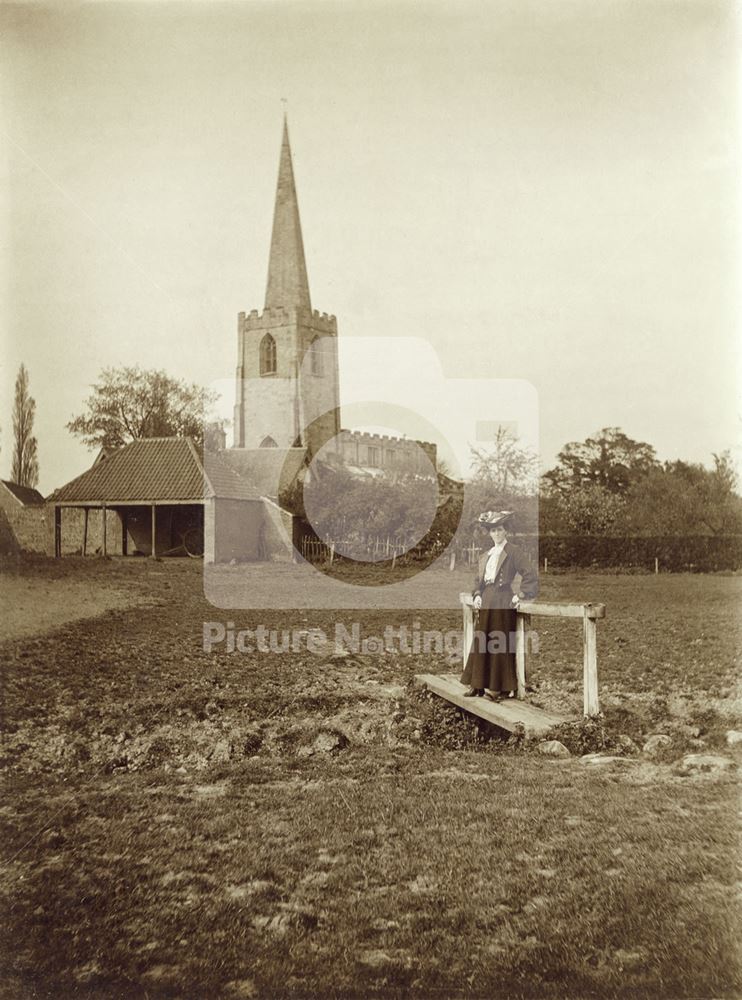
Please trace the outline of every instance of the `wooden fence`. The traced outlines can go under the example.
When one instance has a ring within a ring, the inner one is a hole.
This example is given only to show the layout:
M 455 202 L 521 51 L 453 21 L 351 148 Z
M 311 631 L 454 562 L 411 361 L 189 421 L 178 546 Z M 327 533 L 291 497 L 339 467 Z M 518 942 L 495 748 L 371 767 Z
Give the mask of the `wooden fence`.
M 331 540 L 327 541 L 306 534 L 301 538 L 300 547 L 301 556 L 311 563 L 324 562 L 332 563 L 336 558 L 349 557 L 363 562 L 392 560 L 393 565 L 401 556 L 409 556 L 411 551 L 403 544 L 388 537 L 376 536 L 364 539 Z

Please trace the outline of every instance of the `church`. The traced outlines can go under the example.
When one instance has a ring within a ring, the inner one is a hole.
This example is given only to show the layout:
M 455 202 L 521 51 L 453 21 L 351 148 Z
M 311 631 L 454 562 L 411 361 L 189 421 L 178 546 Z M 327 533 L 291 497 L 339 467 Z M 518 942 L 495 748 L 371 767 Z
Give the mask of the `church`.
M 312 308 L 287 123 L 284 117 L 265 299 L 263 311 L 241 312 L 238 317 L 238 346 L 232 447 L 220 452 L 230 465 L 264 494 L 275 497 L 312 466 L 316 470 L 323 464 L 339 463 L 359 475 L 373 475 L 385 471 L 425 475 L 436 469 L 436 447 L 434 443 L 341 428 L 337 317 Z M 321 464 L 313 461 L 321 452 Z

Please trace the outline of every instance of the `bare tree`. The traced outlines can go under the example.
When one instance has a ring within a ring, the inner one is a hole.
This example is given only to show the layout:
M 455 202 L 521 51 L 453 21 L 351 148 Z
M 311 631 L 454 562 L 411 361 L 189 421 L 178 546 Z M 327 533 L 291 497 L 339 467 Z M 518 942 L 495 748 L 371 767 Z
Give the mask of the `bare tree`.
M 24 486 L 35 488 L 38 484 L 39 472 L 37 452 L 37 440 L 33 433 L 33 425 L 35 413 L 35 400 L 29 395 L 28 388 L 29 383 L 28 374 L 24 364 L 21 364 L 16 380 L 12 421 L 14 438 L 11 477 L 14 482 Z
M 492 446 L 486 449 L 471 446 L 472 482 L 486 484 L 494 493 L 532 494 L 537 491 L 538 477 L 538 458 L 530 448 L 521 446 L 517 437 L 510 428 L 500 424 Z

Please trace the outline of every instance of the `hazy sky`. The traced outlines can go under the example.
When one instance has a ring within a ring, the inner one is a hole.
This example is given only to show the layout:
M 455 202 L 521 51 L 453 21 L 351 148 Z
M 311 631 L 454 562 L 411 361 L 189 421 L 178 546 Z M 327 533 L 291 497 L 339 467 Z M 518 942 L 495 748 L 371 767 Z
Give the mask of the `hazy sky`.
M 65 429 L 102 367 L 137 363 L 202 383 L 234 376 L 237 311 L 262 308 L 281 132 L 281 98 L 286 98 L 313 306 L 337 315 L 341 337 L 423 337 L 438 354 L 445 379 L 526 379 L 537 389 L 543 465 L 548 468 L 562 444 L 612 424 L 655 446 L 660 458 L 710 462 L 712 452 L 736 445 L 738 209 L 738 31 L 732 2 L 570 1 L 451 3 L 255 3 L 2 5 L 2 123 L 3 130 L 2 361 L 0 384 L 0 476 L 10 475 L 12 385 L 21 360 L 27 364 L 36 405 L 42 490 L 45 494 L 86 468 L 92 457 Z M 431 385 L 408 350 L 393 354 L 380 340 L 379 371 L 409 367 L 409 405 L 455 415 L 437 378 Z M 341 369 L 341 401 L 363 391 L 364 371 Z

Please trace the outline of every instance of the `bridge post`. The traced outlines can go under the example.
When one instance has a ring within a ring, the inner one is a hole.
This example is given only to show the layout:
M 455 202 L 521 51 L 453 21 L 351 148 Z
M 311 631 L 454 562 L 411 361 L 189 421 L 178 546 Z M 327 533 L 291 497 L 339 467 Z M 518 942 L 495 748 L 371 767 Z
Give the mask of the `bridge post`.
M 463 617 L 463 639 L 462 650 L 463 664 L 462 669 L 466 668 L 466 663 L 473 640 L 474 624 L 474 618 L 475 614 L 471 604 L 471 598 L 466 594 L 461 594 L 460 597 L 462 603 Z M 466 598 L 469 603 L 464 603 Z
M 515 651 L 517 686 L 517 698 L 521 700 L 525 699 L 526 689 L 526 648 L 527 628 L 530 623 L 530 615 L 524 613 L 518 612 L 516 621 L 515 644 Z
M 600 711 L 598 692 L 597 650 L 597 626 L 595 618 L 590 613 L 591 609 L 589 605 L 585 605 L 583 615 L 583 674 L 584 702 L 584 715 L 590 717 L 598 715 Z

